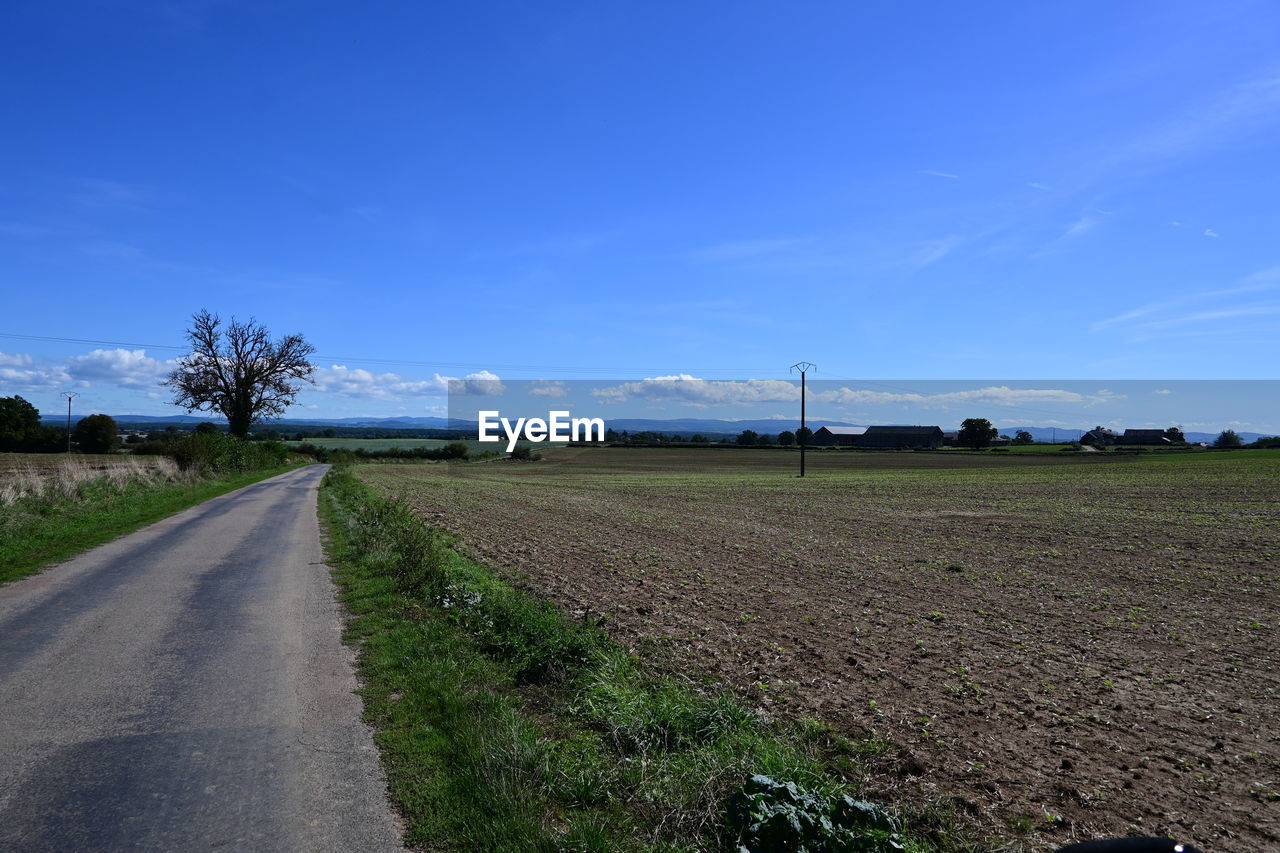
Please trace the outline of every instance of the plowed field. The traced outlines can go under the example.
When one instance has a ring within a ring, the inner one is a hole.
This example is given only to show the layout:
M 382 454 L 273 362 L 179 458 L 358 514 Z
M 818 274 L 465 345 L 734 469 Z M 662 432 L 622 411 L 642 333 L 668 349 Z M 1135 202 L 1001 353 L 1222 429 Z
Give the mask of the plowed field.
M 926 453 L 816 453 L 804 480 L 791 476 L 796 455 L 784 451 L 564 449 L 537 463 L 360 467 L 360 479 L 409 500 L 425 519 L 458 535 L 465 549 L 578 615 L 606 615 L 614 636 L 666 661 L 730 683 L 771 714 L 818 714 L 853 736 L 891 744 L 863 781 L 874 796 L 949 801 L 965 819 L 1037 849 L 1101 833 L 1172 834 L 1218 852 L 1280 849 L 1280 678 L 1277 643 L 1280 572 L 1280 452 L 1254 451 L 1126 458 Z

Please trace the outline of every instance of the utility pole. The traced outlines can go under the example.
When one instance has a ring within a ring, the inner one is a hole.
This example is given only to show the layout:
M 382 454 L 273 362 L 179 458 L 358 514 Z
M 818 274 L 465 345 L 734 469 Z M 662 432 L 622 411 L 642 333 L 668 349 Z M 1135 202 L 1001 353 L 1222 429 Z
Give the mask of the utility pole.
M 74 392 L 61 392 L 62 396 L 66 397 L 67 401 L 67 425 L 66 429 L 67 435 L 67 453 L 71 453 L 71 422 L 72 400 L 80 394 Z
M 810 370 L 816 370 L 816 365 L 808 362 L 801 362 L 791 366 L 790 371 L 796 371 L 800 373 L 802 382 L 801 393 L 801 426 L 799 435 L 800 451 L 800 471 L 799 475 L 802 479 L 805 475 L 805 459 L 807 440 L 807 433 L 805 407 L 806 401 L 806 373 Z

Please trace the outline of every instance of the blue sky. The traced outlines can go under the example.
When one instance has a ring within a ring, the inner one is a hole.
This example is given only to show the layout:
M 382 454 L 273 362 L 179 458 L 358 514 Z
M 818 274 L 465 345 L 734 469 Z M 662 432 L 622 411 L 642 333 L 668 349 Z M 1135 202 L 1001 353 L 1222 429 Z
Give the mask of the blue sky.
M 63 389 L 77 389 L 86 412 L 173 414 L 157 384 L 196 309 L 256 318 L 276 332 L 301 332 L 318 347 L 319 381 L 293 412 L 315 416 L 442 414 L 441 378 L 477 374 L 510 378 L 781 377 L 795 360 L 816 361 L 822 377 L 1033 379 L 1272 378 L 1280 316 L 1280 169 L 1280 6 L 1269 2 L 1055 3 L 489 3 L 357 4 L 214 0 L 9 2 L 0 11 L 0 334 L 0 395 L 18 393 L 54 413 Z M 1239 412 L 1187 411 L 1183 421 L 1249 420 Z

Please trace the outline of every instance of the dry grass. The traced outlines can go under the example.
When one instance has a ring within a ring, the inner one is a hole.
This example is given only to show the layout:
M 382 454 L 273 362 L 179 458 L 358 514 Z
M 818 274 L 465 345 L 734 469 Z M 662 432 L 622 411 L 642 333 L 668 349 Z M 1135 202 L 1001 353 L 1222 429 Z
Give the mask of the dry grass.
M 131 482 L 192 482 L 198 477 L 194 472 L 183 472 L 174 461 L 166 457 L 125 457 L 38 456 L 30 454 L 9 454 L 0 468 L 0 506 L 10 506 L 20 500 L 54 501 L 80 497 L 90 483 L 102 482 L 118 489 Z

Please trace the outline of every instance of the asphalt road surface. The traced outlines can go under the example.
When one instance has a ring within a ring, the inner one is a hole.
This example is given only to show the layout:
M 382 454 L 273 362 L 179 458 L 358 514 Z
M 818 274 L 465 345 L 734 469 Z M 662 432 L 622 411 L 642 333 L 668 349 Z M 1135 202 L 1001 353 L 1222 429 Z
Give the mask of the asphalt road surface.
M 350 651 L 340 644 L 341 620 L 321 551 L 315 511 L 316 488 L 325 468 L 311 465 L 202 504 L 33 577 L 0 588 L 0 851 L 192 850 L 367 851 L 403 849 L 385 795 L 385 784 L 370 733 L 362 723 Z

